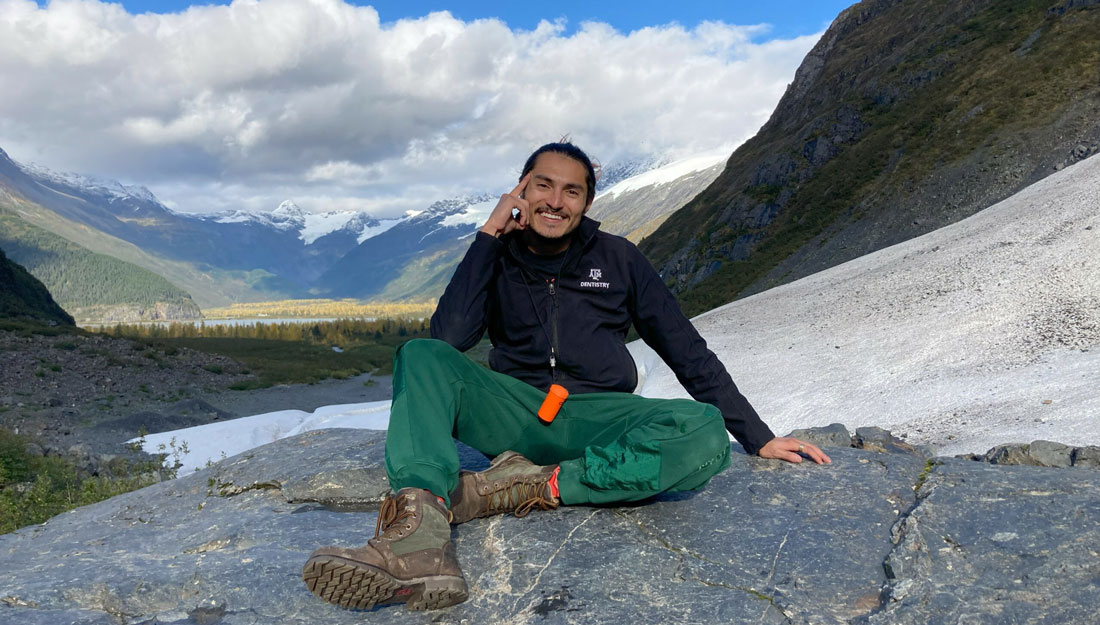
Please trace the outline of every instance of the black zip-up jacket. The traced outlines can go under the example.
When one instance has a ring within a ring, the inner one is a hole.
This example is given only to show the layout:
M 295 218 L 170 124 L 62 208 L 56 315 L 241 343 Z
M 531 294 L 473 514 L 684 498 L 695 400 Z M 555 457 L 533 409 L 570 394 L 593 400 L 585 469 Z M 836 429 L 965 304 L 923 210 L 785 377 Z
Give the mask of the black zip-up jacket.
M 523 263 L 518 231 L 498 239 L 479 231 L 436 307 L 430 323 L 431 336 L 464 351 L 477 344 L 487 328 L 493 346 L 489 359 L 491 368 L 545 390 L 554 382 L 574 393 L 619 391 L 632 392 L 637 384 L 637 369 L 624 341 L 632 322 L 642 339 L 660 355 L 695 400 L 715 405 L 723 415 L 727 429 L 751 455 L 775 436 L 736 387 L 728 372 L 687 318 L 648 260 L 626 239 L 599 231 L 599 222 L 584 217 L 564 258 L 558 278 L 544 278 Z

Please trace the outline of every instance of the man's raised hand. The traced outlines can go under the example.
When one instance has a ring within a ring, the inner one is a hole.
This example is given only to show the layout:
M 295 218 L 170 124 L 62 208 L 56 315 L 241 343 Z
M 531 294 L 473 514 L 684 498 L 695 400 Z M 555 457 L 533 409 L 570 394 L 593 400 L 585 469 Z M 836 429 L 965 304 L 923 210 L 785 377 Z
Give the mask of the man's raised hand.
M 529 171 L 511 192 L 503 194 L 491 214 L 481 231 L 498 238 L 516 229 L 522 229 L 526 228 L 528 216 L 528 203 L 523 197 L 526 188 L 532 175 Z M 513 210 L 518 210 L 518 214 L 513 218 Z

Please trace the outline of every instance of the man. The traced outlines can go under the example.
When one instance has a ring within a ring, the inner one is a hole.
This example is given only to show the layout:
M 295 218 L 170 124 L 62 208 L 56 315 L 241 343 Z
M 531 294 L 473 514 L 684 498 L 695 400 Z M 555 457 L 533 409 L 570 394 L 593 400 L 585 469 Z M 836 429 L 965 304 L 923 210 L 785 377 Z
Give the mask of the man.
M 311 592 L 340 607 L 366 608 L 405 601 L 410 609 L 435 609 L 464 601 L 468 592 L 450 538 L 451 524 L 511 510 L 518 518 L 537 508 L 633 501 L 665 492 L 699 489 L 730 463 L 727 428 L 749 453 L 798 463 L 804 454 L 819 464 L 831 461 L 818 447 L 797 439 L 774 437 L 683 313 L 653 268 L 629 241 L 598 231 L 598 223 L 585 217 L 595 194 L 595 173 L 589 158 L 571 143 L 552 143 L 537 149 L 526 162 L 518 186 L 501 198 L 455 272 L 431 320 L 432 340 L 413 340 L 400 347 L 395 359 L 393 400 L 386 447 L 387 474 L 396 495 L 382 504 L 374 537 L 362 548 L 325 547 L 313 552 L 302 575 Z M 630 394 L 637 382 L 636 367 L 623 342 L 632 323 L 644 340 L 667 362 L 696 401 L 650 399 Z M 481 473 L 461 471 L 453 437 L 495 458 Z M 571 393 L 549 425 L 535 416 L 551 384 L 562 385 Z M 492 343 L 490 372 L 459 353 L 475 345 L 487 329 Z

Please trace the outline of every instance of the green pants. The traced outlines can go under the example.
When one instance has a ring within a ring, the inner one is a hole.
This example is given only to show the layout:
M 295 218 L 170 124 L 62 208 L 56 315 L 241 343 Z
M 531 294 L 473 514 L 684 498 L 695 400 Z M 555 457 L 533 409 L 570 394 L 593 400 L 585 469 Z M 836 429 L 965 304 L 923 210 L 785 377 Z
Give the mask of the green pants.
M 551 424 L 543 424 L 535 415 L 546 393 L 508 375 L 487 370 L 442 341 L 419 339 L 401 345 L 394 359 L 393 396 L 386 446 L 386 466 L 392 489 L 410 487 L 423 488 L 447 500 L 458 482 L 459 459 L 453 438 L 491 456 L 513 449 L 540 465 L 560 464 L 558 483 L 562 502 L 567 505 L 635 501 L 663 492 L 699 489 L 729 465 L 730 445 L 719 410 L 710 405 L 684 399 L 650 399 L 627 393 L 597 393 L 570 395 Z

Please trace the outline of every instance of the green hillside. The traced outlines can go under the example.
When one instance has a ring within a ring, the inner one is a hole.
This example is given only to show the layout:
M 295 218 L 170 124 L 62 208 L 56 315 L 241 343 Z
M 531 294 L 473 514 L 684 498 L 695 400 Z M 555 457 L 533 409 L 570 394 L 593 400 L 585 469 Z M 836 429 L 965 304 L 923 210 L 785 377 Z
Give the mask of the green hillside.
M 139 318 L 153 318 L 157 311 L 173 311 L 172 318 L 198 318 L 201 313 L 188 294 L 158 275 L 136 266 L 106 255 L 91 252 L 69 241 L 26 222 L 0 207 L 0 247 L 14 260 L 22 265 L 48 288 L 60 305 L 80 321 L 102 321 L 109 310 L 117 317 L 127 308 Z

